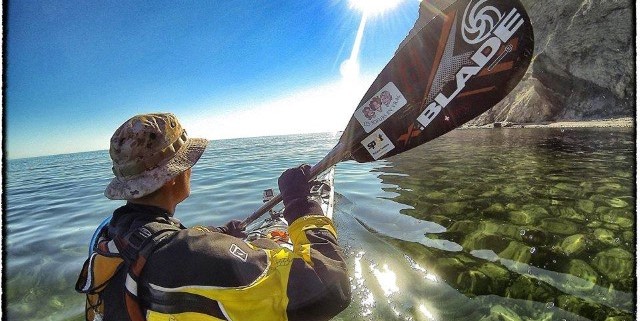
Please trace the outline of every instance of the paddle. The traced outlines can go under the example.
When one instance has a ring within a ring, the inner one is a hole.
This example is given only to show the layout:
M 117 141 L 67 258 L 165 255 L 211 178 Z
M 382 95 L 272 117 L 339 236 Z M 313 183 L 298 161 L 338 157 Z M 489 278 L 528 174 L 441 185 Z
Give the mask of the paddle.
M 458 0 L 441 12 L 429 8 L 427 4 L 422 4 L 434 18 L 412 36 L 398 51 L 377 77 L 362 99 L 335 147 L 318 163 L 312 167 L 309 181 L 327 169 L 344 160 L 355 160 L 359 162 L 371 162 L 404 152 L 442 135 L 478 116 L 499 102 L 520 82 L 532 59 L 534 39 L 532 26 L 524 8 L 518 0 Z M 241 223 L 244 228 L 279 203 L 283 198 L 279 195 L 263 205 Z

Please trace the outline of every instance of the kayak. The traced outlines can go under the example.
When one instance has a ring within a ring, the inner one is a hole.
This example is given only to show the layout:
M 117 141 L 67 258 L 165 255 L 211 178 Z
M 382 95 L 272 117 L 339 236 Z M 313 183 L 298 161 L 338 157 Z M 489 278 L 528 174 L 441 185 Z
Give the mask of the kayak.
M 249 225 L 246 230 L 247 234 L 246 241 L 253 241 L 262 238 L 270 238 L 283 247 L 292 248 L 288 233 L 288 225 L 283 215 L 284 207 L 276 210 L 273 209 L 269 211 L 269 215 L 262 221 L 257 221 Z M 317 176 L 317 178 L 310 182 L 310 197 L 315 200 L 321 205 L 324 215 L 333 219 L 334 201 L 334 167 L 330 167 L 329 169 Z M 268 189 L 263 191 L 263 202 L 267 202 L 274 197 L 274 193 L 273 189 Z

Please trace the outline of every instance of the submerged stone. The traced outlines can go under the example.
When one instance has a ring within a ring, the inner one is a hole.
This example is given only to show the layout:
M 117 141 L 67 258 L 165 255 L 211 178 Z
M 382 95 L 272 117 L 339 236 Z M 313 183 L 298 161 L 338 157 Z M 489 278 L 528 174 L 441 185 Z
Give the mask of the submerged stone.
M 613 198 L 607 200 L 607 204 L 615 208 L 621 208 L 628 207 L 629 205 L 627 202 L 619 198 Z
M 487 234 L 480 230 L 476 232 L 468 235 L 461 244 L 464 249 L 469 251 L 474 250 L 479 250 L 488 249 L 492 250 L 496 252 L 500 251 L 507 246 L 508 242 L 504 237 L 492 234 Z
M 449 202 L 451 203 L 446 203 L 444 204 L 440 207 L 442 214 L 447 215 L 457 215 L 464 214 L 464 213 L 466 209 L 466 203 L 462 202 Z
M 594 230 L 594 235 L 595 239 L 607 245 L 616 245 L 617 243 L 615 240 L 615 233 L 609 230 L 600 228 L 598 228 Z
M 438 191 L 434 191 L 425 195 L 425 199 L 426 198 L 430 200 L 442 200 L 446 198 L 447 196 L 447 194 Z
M 629 228 L 633 227 L 635 223 L 634 221 L 628 218 L 624 217 L 618 217 L 615 222 L 614 224 L 626 229 Z
M 590 221 L 587 225 L 587 227 L 594 228 L 596 228 L 602 226 L 603 223 L 600 221 Z
M 478 228 L 478 222 L 476 222 L 468 220 L 463 220 L 465 221 L 459 221 L 454 223 L 448 230 L 448 232 L 459 232 L 467 234 L 471 233 L 477 230 Z
M 547 284 L 524 275 L 520 275 L 506 291 L 505 295 L 507 298 L 520 299 L 531 301 L 544 302 L 550 302 L 554 300 L 554 290 Z
M 575 193 L 577 190 L 578 192 L 578 187 L 574 185 L 566 183 L 559 183 L 554 186 L 556 189 L 572 193 Z
M 508 197 L 515 197 L 520 195 L 520 189 L 518 186 L 514 185 L 510 185 L 503 188 L 502 193 L 503 194 Z
M 490 293 L 495 294 L 503 294 L 510 281 L 510 274 L 508 270 L 496 264 L 492 263 L 485 263 L 478 268 L 478 271 L 482 272 L 489 278 L 490 282 Z
M 560 245 L 561 250 L 568 256 L 572 256 L 577 255 L 581 253 L 586 249 L 588 245 L 586 236 L 582 234 L 577 234 L 568 237 L 564 239 Z
M 518 204 L 514 203 L 509 203 L 506 205 L 506 209 L 509 210 L 518 210 L 519 208 Z
M 583 290 L 590 290 L 596 284 L 599 277 L 600 277 L 598 273 L 589 265 L 585 262 L 581 260 L 577 259 L 572 259 L 569 263 L 567 272 L 572 275 L 593 283 L 587 288 L 583 288 Z
M 482 318 L 478 321 L 522 321 L 522 319 L 517 313 L 510 309 L 501 305 L 494 305 L 490 310 L 489 315 Z
M 502 258 L 511 260 L 523 263 L 529 263 L 531 256 L 531 247 L 525 245 L 517 241 L 513 241 L 509 243 L 506 249 L 505 249 L 498 254 Z
M 583 200 L 585 199 L 577 201 L 577 205 L 578 209 L 587 214 L 592 214 L 595 208 L 595 204 L 593 201 L 589 200 Z
M 592 264 L 596 269 L 611 281 L 621 281 L 630 279 L 632 277 L 635 265 L 634 264 L 633 254 L 621 248 L 613 248 L 608 250 L 598 253 L 593 260 Z
M 446 280 L 452 281 L 457 279 L 458 274 L 468 269 L 463 262 L 457 258 L 453 257 L 451 258 L 442 258 L 438 259 L 435 267 L 437 274 Z
M 506 211 L 506 207 L 503 204 L 499 203 L 495 203 L 490 206 L 482 211 L 484 215 L 485 214 L 492 215 L 492 216 L 502 214 Z
M 630 316 L 626 315 L 628 316 L 612 316 L 608 317 L 603 321 L 633 321 L 635 320 L 634 317 Z
M 510 222 L 514 224 L 521 225 L 530 225 L 534 223 L 536 219 L 537 218 L 528 212 L 524 211 L 514 211 L 509 213 L 508 217 Z
M 549 212 L 543 207 L 538 205 L 532 204 L 527 204 L 522 207 L 522 210 L 527 212 L 537 217 L 544 217 L 549 216 Z
M 48 304 L 49 306 L 50 307 L 56 309 L 60 309 L 64 308 L 64 304 L 56 297 L 54 297 L 50 299 Z
M 538 229 L 522 229 L 520 235 L 522 240 L 525 244 L 535 246 L 546 245 L 549 241 L 550 237 L 548 233 L 542 230 Z
M 606 317 L 607 313 L 601 306 L 595 303 L 586 301 L 582 299 L 573 296 L 567 295 L 560 295 L 557 299 L 558 307 L 564 310 L 580 315 L 587 315 L 593 320 L 602 320 Z
M 464 293 L 472 295 L 482 295 L 491 293 L 490 290 L 490 280 L 483 272 L 472 270 L 468 270 L 470 271 L 465 271 L 459 274 L 457 278 L 456 283 L 458 286 L 458 290 Z
M 492 198 L 497 196 L 501 194 L 499 193 L 501 192 L 494 190 L 490 191 L 487 191 L 479 195 L 482 197 L 485 198 Z
M 564 218 L 570 219 L 577 220 L 581 221 L 585 219 L 584 215 L 580 214 L 574 209 L 570 207 L 562 207 L 554 209 L 554 214 L 557 216 Z
M 447 228 L 450 226 L 453 221 L 449 218 L 445 216 L 439 215 L 429 215 L 428 218 L 429 220 Z
M 617 191 L 622 189 L 623 188 L 622 185 L 621 185 L 617 183 L 605 183 L 605 184 L 597 188 L 596 192 L 601 193 L 603 193 L 609 191 Z
M 547 218 L 542 220 L 540 228 L 554 234 L 569 235 L 577 233 L 578 228 L 576 224 L 572 222 L 565 219 L 559 218 Z

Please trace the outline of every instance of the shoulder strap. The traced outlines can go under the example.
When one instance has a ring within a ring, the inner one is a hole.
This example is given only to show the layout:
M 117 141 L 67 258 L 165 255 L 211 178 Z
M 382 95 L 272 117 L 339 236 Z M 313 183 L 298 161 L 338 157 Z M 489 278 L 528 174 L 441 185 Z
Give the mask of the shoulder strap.
M 159 222 L 152 222 L 146 224 L 131 232 L 117 242 L 121 256 L 125 260 L 128 269 L 125 284 L 125 303 L 129 317 L 133 321 L 145 321 L 144 314 L 140 306 L 138 296 L 138 284 L 139 278 L 149 256 L 159 247 L 168 241 L 172 235 L 173 235 L 182 228 L 169 223 Z

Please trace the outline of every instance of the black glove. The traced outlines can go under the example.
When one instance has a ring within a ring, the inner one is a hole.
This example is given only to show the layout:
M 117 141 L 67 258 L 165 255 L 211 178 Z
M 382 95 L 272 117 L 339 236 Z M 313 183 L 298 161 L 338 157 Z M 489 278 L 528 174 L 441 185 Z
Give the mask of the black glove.
M 244 238 L 248 235 L 244 231 L 244 227 L 241 227 L 241 223 L 243 223 L 239 220 L 232 220 L 230 221 L 224 225 L 216 228 L 222 233 L 239 238 Z
M 319 203 L 308 198 L 310 195 L 310 186 L 308 179 L 311 167 L 307 163 L 298 167 L 287 169 L 283 173 L 278 180 L 278 184 L 285 208 L 283 215 L 286 221 L 290 224 L 298 218 L 311 214 L 322 215 L 322 210 Z

